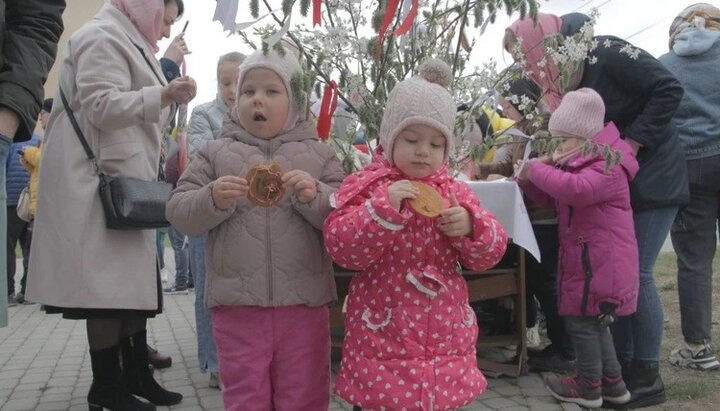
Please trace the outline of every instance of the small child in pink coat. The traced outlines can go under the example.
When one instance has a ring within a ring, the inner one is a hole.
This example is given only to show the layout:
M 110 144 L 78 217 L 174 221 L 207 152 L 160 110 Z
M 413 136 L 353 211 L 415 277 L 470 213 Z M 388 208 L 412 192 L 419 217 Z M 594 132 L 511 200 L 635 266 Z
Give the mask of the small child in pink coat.
M 472 270 L 484 270 L 494 266 L 504 254 L 507 243 L 506 231 L 492 214 L 484 208 L 466 184 L 455 180 L 448 173 L 447 161 L 453 145 L 456 106 L 446 87 L 450 78 L 450 67 L 438 60 L 429 60 L 420 69 L 420 76 L 399 82 L 390 94 L 380 129 L 380 147 L 372 163 L 346 179 L 334 196 L 336 209 L 326 219 L 323 230 L 326 249 L 337 264 L 361 273 L 352 279 L 347 300 L 343 357 L 335 385 L 335 393 L 355 406 L 371 409 L 446 410 L 459 408 L 477 398 L 486 388 L 487 382 L 477 366 L 476 345 L 478 330 L 475 314 L 468 304 L 467 286 L 457 262 Z M 435 217 L 423 216 L 408 203 L 420 193 L 414 182 L 421 182 L 437 191 L 445 202 L 444 209 Z
M 630 395 L 625 385 L 608 326 L 616 316 L 628 316 L 636 311 L 639 282 L 639 260 L 630 199 L 629 183 L 638 171 L 639 166 L 629 145 L 622 140 L 619 131 L 612 122 L 604 125 L 605 107 L 601 95 L 589 88 L 583 88 L 566 94 L 550 119 L 548 127 L 553 136 L 564 139 L 551 158 L 528 160 L 521 168 L 519 179 L 524 192 L 538 202 L 555 205 L 558 216 L 560 247 L 557 281 L 559 314 L 564 317 L 566 329 L 572 338 L 576 353 L 577 376 L 546 380 L 547 389 L 559 400 L 576 403 L 584 407 L 597 408 L 603 405 L 617 407 L 629 401 Z M 588 140 L 622 154 L 620 164 L 608 168 L 602 155 L 585 153 L 583 148 Z

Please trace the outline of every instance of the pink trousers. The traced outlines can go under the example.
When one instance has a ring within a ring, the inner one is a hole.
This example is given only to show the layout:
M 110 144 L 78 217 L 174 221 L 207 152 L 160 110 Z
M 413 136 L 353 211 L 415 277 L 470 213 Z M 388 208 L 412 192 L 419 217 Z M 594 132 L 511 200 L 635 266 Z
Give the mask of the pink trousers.
M 298 306 L 276 307 L 232 306 L 213 307 L 212 323 L 218 354 L 220 378 L 223 384 L 222 394 L 225 410 L 230 411 L 328 411 L 330 396 L 330 349 L 329 310 L 327 306 L 316 307 Z

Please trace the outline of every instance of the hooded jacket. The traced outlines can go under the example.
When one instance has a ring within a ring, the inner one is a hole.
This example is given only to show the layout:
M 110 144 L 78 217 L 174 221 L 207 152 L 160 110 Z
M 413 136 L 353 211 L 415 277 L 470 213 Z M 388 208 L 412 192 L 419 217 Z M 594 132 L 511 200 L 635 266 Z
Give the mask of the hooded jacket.
M 345 176 L 340 162 L 331 146 L 319 142 L 314 124 L 305 120 L 289 131 L 268 140 L 256 138 L 241 127 L 234 115 L 227 119 L 219 139 L 207 142 L 198 152 L 180 179 L 168 203 L 166 211 L 168 220 L 180 231 L 189 235 L 198 235 L 209 230 L 206 251 L 207 274 L 204 299 L 208 307 L 227 305 L 247 305 L 269 307 L 296 305 L 318 306 L 332 302 L 337 298 L 331 262 L 323 247 L 321 228 L 330 210 L 329 197 L 340 184 Z M 317 179 L 318 196 L 308 204 L 299 204 L 289 190 L 278 204 L 270 207 L 257 206 L 244 197 L 235 206 L 223 211 L 215 208 L 211 194 L 213 182 L 224 175 L 246 176 L 253 165 L 277 162 L 285 172 L 295 169 L 304 170 Z
M 622 155 L 621 163 L 605 171 L 606 163 L 602 155 L 574 157 L 562 169 L 538 162 L 530 163 L 529 180 L 521 183 L 524 192 L 537 201 L 549 204 L 554 202 L 557 210 L 560 245 L 557 280 L 559 314 L 565 316 L 592 316 L 600 314 L 600 303 L 607 302 L 615 305 L 615 314 L 619 316 L 632 314 L 636 311 L 639 280 L 639 260 L 630 199 L 629 183 L 637 173 L 639 167 L 631 149 L 620 137 L 619 131 L 613 123 L 609 123 L 593 140 L 599 144 L 608 146 Z
M 683 86 L 685 92 L 672 121 L 677 127 L 687 160 L 691 160 L 713 156 L 720 154 L 720 81 L 720 31 L 702 29 L 691 26 L 680 32 L 675 38 L 673 50 L 658 58 Z
M 361 272 L 351 280 L 347 302 L 343 356 L 334 391 L 350 403 L 370 409 L 446 410 L 459 408 L 475 399 L 485 390 L 487 383 L 477 366 L 475 345 L 478 333 L 476 316 L 468 304 L 467 285 L 459 270 L 458 259 L 467 269 L 484 270 L 493 267 L 505 253 L 507 238 L 505 230 L 490 212 L 483 208 L 467 185 L 450 177 L 445 167 L 420 181 L 433 187 L 446 199 L 454 192 L 460 205 L 469 211 L 473 222 L 473 235 L 460 237 L 447 237 L 437 230 L 436 219 L 422 216 L 405 207 L 398 212 L 390 205 L 387 188 L 393 182 L 407 178 L 378 153 L 374 162 L 361 171 L 347 178 L 335 196 L 335 210 L 328 216 L 323 230 L 326 248 L 334 260 L 343 267 Z

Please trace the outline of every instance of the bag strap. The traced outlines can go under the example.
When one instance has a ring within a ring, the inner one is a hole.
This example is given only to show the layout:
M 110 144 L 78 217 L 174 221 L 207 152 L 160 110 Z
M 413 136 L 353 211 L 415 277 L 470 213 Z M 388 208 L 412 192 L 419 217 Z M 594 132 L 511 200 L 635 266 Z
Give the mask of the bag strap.
M 62 88 L 59 87 L 60 96 L 64 107 L 68 115 L 70 121 L 75 131 L 77 136 L 85 151 L 88 158 L 93 165 L 95 169 L 98 176 L 102 179 L 104 179 L 105 175 L 100 169 L 98 164 L 97 159 L 84 136 L 78 124 L 73 112 L 70 107 Z

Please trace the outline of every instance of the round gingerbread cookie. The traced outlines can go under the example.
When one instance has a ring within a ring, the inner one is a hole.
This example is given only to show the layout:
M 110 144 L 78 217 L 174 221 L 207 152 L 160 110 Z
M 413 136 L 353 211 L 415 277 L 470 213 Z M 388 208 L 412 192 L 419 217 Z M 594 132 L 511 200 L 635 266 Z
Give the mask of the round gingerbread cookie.
M 248 199 L 257 205 L 265 207 L 271 206 L 279 202 L 283 198 L 285 189 L 281 180 L 283 171 L 279 164 L 275 163 L 269 164 L 255 164 L 249 171 L 246 177 L 249 186 Z
M 444 207 L 444 201 L 440 194 L 432 187 L 424 183 L 413 181 L 412 184 L 420 191 L 415 199 L 410 199 L 409 203 L 414 210 L 420 214 L 429 217 L 435 217 L 440 214 Z

